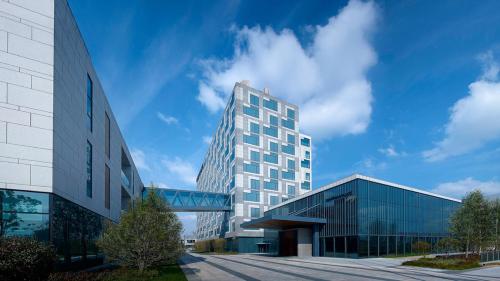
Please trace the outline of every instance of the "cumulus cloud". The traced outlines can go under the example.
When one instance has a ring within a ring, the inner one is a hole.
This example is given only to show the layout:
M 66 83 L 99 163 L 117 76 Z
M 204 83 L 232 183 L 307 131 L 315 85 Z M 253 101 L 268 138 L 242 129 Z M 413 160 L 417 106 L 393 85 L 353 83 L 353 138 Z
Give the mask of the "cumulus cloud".
M 169 172 L 177 176 L 180 181 L 187 184 L 194 185 L 196 184 L 196 176 L 197 174 L 193 166 L 189 161 L 185 161 L 178 157 L 173 160 L 163 160 L 162 162 Z
M 461 198 L 467 194 L 467 193 L 477 189 L 481 190 L 487 196 L 496 194 L 500 193 L 500 182 L 496 181 L 484 181 L 484 182 L 476 180 L 470 177 L 454 182 L 448 182 L 440 184 L 434 189 L 433 188 L 432 192 L 443 195 L 457 198 Z
M 401 152 L 397 151 L 393 145 L 390 145 L 386 148 L 379 148 L 378 151 L 382 154 L 388 157 L 393 157 L 406 156 L 406 152 Z
M 445 159 L 449 157 L 461 155 L 475 150 L 480 148 L 491 141 L 500 139 L 500 97 L 500 83 L 498 80 L 499 66 L 490 52 L 481 57 L 484 65 L 484 70 L 482 76 L 476 81 L 469 85 L 469 95 L 457 101 L 450 110 L 449 122 L 445 126 L 445 138 L 437 143 L 434 148 L 423 152 L 424 158 L 428 161 L 437 161 Z
M 150 170 L 150 166 L 147 164 L 146 159 L 145 153 L 142 150 L 138 149 L 132 149 L 131 151 L 131 155 L 133 159 L 133 161 L 137 169 L 140 169 L 148 171 Z
M 225 102 L 224 104 L 224 99 L 219 95 L 218 95 L 214 89 L 208 86 L 205 83 L 201 82 L 199 84 L 199 94 L 197 98 L 201 103 L 207 107 L 207 108 L 211 113 L 215 113 L 220 110 L 224 108 Z
M 224 107 L 224 101 L 231 92 L 235 82 L 247 79 L 257 88 L 270 87 L 272 95 L 279 97 L 301 106 L 300 116 L 301 128 L 318 139 L 322 139 L 340 135 L 357 134 L 364 132 L 369 124 L 372 110 L 372 92 L 371 85 L 366 76 L 367 72 L 377 61 L 376 54 L 370 42 L 370 38 L 373 32 L 377 17 L 377 9 L 374 3 L 352 0 L 335 16 L 331 17 L 324 26 L 316 26 L 313 31 L 313 40 L 303 47 L 294 33 L 288 29 L 276 31 L 269 27 L 244 27 L 240 29 L 235 28 L 236 38 L 233 57 L 229 59 L 214 59 L 203 61 L 204 79 L 200 81 L 198 98 L 212 113 Z
M 168 125 L 177 124 L 179 123 L 178 119 L 172 116 L 167 116 L 160 112 L 157 112 L 157 117 L 162 121 Z

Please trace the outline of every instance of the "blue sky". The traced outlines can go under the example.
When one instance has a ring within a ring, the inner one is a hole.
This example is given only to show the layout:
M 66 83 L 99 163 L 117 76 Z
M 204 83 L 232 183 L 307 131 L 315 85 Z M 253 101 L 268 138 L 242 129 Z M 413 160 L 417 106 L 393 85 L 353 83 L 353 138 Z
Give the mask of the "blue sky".
M 379 1 L 375 2 L 341 1 L 84 1 L 69 0 L 70 4 L 117 119 L 145 183 L 154 182 L 166 187 L 195 188 L 194 180 L 219 117 L 221 108 L 234 82 L 248 78 L 256 88 L 271 87 L 271 94 L 297 103 L 301 108 L 301 128 L 312 135 L 314 143 L 313 186 L 317 187 L 356 172 L 460 198 L 468 190 L 479 188 L 488 194 L 500 194 L 500 84 L 499 80 L 500 44 L 500 2 L 494 1 L 437 1 Z M 180 214 L 188 234 L 194 228 L 193 214 Z

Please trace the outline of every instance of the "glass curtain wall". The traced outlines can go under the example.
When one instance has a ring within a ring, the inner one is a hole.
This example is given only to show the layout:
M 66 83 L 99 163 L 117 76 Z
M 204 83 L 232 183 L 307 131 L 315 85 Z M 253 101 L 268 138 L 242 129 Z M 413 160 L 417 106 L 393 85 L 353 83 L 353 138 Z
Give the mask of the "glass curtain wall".
M 95 242 L 102 230 L 105 218 L 82 207 L 58 196 L 54 194 L 0 189 L 0 236 L 19 236 L 32 237 L 41 241 L 49 241 L 53 243 L 56 248 L 58 257 L 61 262 L 69 263 L 75 261 L 84 261 L 96 258 L 98 254 Z
M 434 252 L 437 240 L 448 236 L 449 219 L 454 211 L 459 207 L 460 203 L 426 194 L 360 179 L 356 179 L 268 211 L 266 214 L 303 216 L 310 217 L 324 218 L 328 221 L 320 230 L 320 256 L 349 257 L 358 257 L 379 256 L 408 254 L 413 252 L 413 245 L 418 241 L 424 241 L 430 244 Z

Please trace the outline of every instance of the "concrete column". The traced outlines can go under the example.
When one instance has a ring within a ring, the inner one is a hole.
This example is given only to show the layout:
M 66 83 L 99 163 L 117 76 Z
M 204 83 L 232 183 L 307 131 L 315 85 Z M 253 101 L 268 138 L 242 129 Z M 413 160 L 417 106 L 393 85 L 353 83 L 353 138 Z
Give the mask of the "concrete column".
M 320 250 L 319 231 L 319 224 L 314 224 L 313 227 L 313 231 L 312 244 L 313 248 L 312 252 L 312 256 L 319 256 L 320 254 Z

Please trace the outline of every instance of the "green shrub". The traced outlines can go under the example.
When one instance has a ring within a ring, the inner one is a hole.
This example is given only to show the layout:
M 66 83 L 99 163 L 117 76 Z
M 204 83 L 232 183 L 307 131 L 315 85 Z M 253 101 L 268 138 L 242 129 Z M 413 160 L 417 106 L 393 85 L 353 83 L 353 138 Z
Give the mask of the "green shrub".
M 0 239 L 0 280 L 5 281 L 29 281 L 46 280 L 53 268 L 55 261 L 55 252 L 52 246 L 47 245 L 31 238 L 19 237 L 5 237 Z
M 209 252 L 210 250 L 209 245 L 209 241 L 207 240 L 204 240 L 200 241 L 196 241 L 194 245 L 194 248 L 195 252 L 203 253 L 204 252 Z
M 218 239 L 214 239 L 212 243 L 213 245 L 213 251 L 219 253 L 225 252 L 226 244 L 226 240 L 224 238 L 220 238 Z
M 412 248 L 414 251 L 421 254 L 425 254 L 430 252 L 431 246 L 428 242 L 422 241 L 415 241 L 417 242 L 413 243 Z
M 479 267 L 479 259 L 451 258 L 421 258 L 417 260 L 403 262 L 402 265 L 423 267 L 443 269 L 461 270 Z

